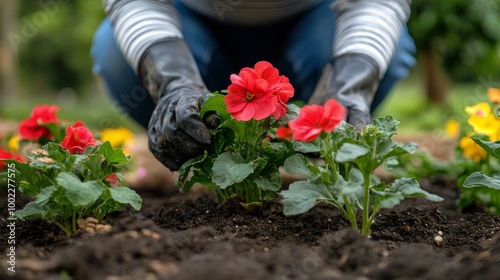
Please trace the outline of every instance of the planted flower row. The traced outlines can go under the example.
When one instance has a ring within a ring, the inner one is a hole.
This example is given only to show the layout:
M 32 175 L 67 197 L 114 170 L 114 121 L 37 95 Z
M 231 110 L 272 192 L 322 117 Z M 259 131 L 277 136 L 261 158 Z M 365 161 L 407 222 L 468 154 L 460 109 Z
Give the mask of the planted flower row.
M 57 225 L 64 232 L 69 235 L 77 231 L 77 220 L 91 217 L 100 221 L 107 214 L 129 205 L 136 210 L 140 209 L 142 201 L 139 195 L 129 188 L 124 186 L 122 172 L 126 169 L 131 157 L 126 155 L 120 147 L 113 147 L 111 142 L 96 139 L 93 132 L 82 123 L 78 121 L 71 125 L 64 121 L 59 120 L 56 114 L 59 107 L 43 105 L 34 108 L 29 119 L 20 122 L 18 129 L 19 134 L 10 136 L 7 141 L 7 147 L 2 149 L 4 155 L 0 155 L 2 164 L 0 170 L 4 171 L 0 177 L 7 180 L 14 174 L 16 186 L 21 195 L 34 198 L 24 208 L 15 212 L 15 217 L 22 219 L 33 217 L 39 217 Z M 27 153 L 24 158 L 20 155 L 21 151 L 27 149 Z M 124 144 L 111 141 L 119 145 Z
M 417 145 L 413 143 L 403 144 L 390 140 L 397 131 L 398 122 L 391 117 L 375 119 L 371 125 L 365 126 L 361 132 L 344 121 L 345 109 L 334 100 L 328 101 L 324 106 L 316 105 L 295 106 L 286 104 L 293 95 L 293 88 L 286 77 L 279 75 L 279 71 L 267 62 L 258 62 L 254 68 L 243 68 L 238 75 L 231 75 L 232 84 L 228 88 L 226 96 L 215 92 L 202 106 L 201 116 L 215 112 L 221 116 L 221 124 L 213 131 L 213 148 L 203 155 L 185 163 L 179 172 L 178 183 L 185 192 L 195 183 L 205 184 L 217 194 L 220 202 L 230 199 L 237 199 L 249 210 L 281 197 L 285 215 L 302 214 L 321 202 L 329 203 L 340 209 L 350 222 L 352 227 L 367 235 L 377 212 L 382 208 L 391 208 L 406 198 L 420 196 L 437 202 L 443 199 L 421 189 L 416 179 L 401 178 L 388 185 L 374 176 L 374 170 L 384 164 L 388 166 L 396 164 L 399 156 L 414 152 Z M 289 189 L 279 192 L 282 184 L 279 166 L 283 166 L 287 172 L 302 175 L 306 180 L 292 183 Z M 314 164 L 308 159 L 312 155 L 324 161 L 323 165 Z M 358 210 L 362 212 L 361 226 L 357 223 Z

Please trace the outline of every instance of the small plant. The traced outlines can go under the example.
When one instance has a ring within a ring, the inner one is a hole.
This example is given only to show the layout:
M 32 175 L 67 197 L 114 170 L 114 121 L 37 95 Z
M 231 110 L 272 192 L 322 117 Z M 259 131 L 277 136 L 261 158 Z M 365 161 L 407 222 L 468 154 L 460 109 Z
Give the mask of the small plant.
M 500 156 L 500 106 L 497 105 L 500 103 L 500 89 L 489 89 L 488 93 L 490 101 L 498 106 L 494 114 L 483 104 L 483 111 L 478 111 L 470 117 L 469 122 L 477 134 L 470 136 L 470 139 L 482 149 L 481 157 L 482 161 L 485 166 L 482 171 L 477 171 L 469 175 L 464 181 L 463 186 L 466 190 L 461 197 L 462 204 L 474 203 L 470 200 L 476 200 L 480 201 L 488 212 L 500 215 L 500 176 L 493 173 L 492 164 L 499 164 Z
M 40 217 L 56 225 L 68 235 L 77 232 L 77 219 L 82 218 L 92 217 L 101 220 L 105 215 L 129 205 L 139 211 L 142 201 L 135 191 L 123 186 L 122 172 L 130 160 L 130 156 L 125 156 L 121 148 L 113 148 L 109 142 L 102 143 L 94 138 L 94 134 L 79 121 L 71 125 L 66 125 L 55 116 L 57 106 L 41 106 L 35 107 L 30 118 L 20 123 L 19 130 L 19 143 L 23 145 L 31 144 L 33 148 L 28 150 L 26 163 L 16 159 L 2 159 L 8 168 L 0 177 L 14 181 L 19 192 L 25 197 L 34 197 L 34 201 L 27 203 L 24 208 L 11 214 L 20 219 L 32 217 Z
M 465 107 L 464 111 L 468 114 L 467 124 L 462 124 L 455 120 L 451 120 L 447 123 L 448 133 L 454 135 L 459 138 L 457 152 L 456 165 L 462 161 L 460 165 L 464 167 L 461 173 L 458 177 L 458 185 L 461 186 L 458 204 L 460 209 L 476 204 L 484 206 L 486 211 L 493 213 L 500 214 L 500 185 L 498 181 L 498 176 L 493 174 L 500 172 L 500 167 L 498 159 L 499 153 L 498 147 L 500 142 L 500 121 L 498 105 L 500 102 L 500 89 L 490 88 L 487 93 L 488 97 L 488 101 L 480 102 L 474 105 Z M 455 129 L 448 129 L 451 127 L 455 127 Z M 494 111 L 495 106 L 497 108 L 495 113 Z
M 184 191 L 188 191 L 194 183 L 200 183 L 214 190 L 217 194 L 219 201 L 223 202 L 231 198 L 238 199 L 248 210 L 260 207 L 265 203 L 278 197 L 277 191 L 281 188 L 282 182 L 279 169 L 288 155 L 290 148 L 284 143 L 270 141 L 269 132 L 278 127 L 282 123 L 293 118 L 293 108 L 297 112 L 296 106 L 286 106 L 287 101 L 294 95 L 294 89 L 285 76 L 280 76 L 278 70 L 269 63 L 262 61 L 255 64 L 254 68 L 243 68 L 238 75 L 234 74 L 230 77 L 232 84 L 228 87 L 227 94 L 213 93 L 202 106 L 200 114 L 202 119 L 215 112 L 221 117 L 221 124 L 211 132 L 213 136 L 213 147 L 203 155 L 187 162 L 181 167 L 177 181 Z
M 281 191 L 285 215 L 294 215 L 303 213 L 308 211 L 320 202 L 330 203 L 339 209 L 348 219 L 353 229 L 360 230 L 362 234 L 368 235 L 376 215 L 381 208 L 392 208 L 406 198 L 420 196 L 432 201 L 442 201 L 440 197 L 422 190 L 418 182 L 412 178 L 401 178 L 388 185 L 380 180 L 374 173 L 375 169 L 382 165 L 389 167 L 397 162 L 398 157 L 405 154 L 412 153 L 416 150 L 416 144 L 411 142 L 404 145 L 392 141 L 391 137 L 396 133 L 398 122 L 391 116 L 375 119 L 372 124 L 365 126 L 360 134 L 353 126 L 341 120 L 343 116 L 343 109 L 335 100 L 330 100 L 323 106 L 316 105 L 304 106 L 301 110 L 296 120 L 288 122 L 288 128 L 279 128 L 278 135 L 285 139 L 292 137 L 293 148 L 299 153 L 292 156 L 285 161 L 284 166 L 287 172 L 304 176 L 306 180 L 292 183 L 288 190 Z M 304 154 L 319 153 L 325 165 L 314 165 Z M 357 219 L 358 210 L 362 210 L 361 226 L 359 226 Z

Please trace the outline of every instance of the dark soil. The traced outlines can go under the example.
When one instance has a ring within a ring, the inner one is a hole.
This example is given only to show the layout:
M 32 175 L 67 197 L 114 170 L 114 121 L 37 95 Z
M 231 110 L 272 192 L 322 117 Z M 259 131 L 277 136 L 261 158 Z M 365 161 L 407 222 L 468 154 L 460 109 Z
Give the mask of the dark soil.
M 16 222 L 16 273 L 7 271 L 8 235 L 7 220 L 0 220 L 0 248 L 2 252 L 0 279 L 199 279 L 253 279 L 485 279 L 500 279 L 500 217 L 484 213 L 478 208 L 459 213 L 455 205 L 458 193 L 453 182 L 422 180 L 422 187 L 445 198 L 444 202 L 435 203 L 417 199 L 407 200 L 397 208 L 381 211 L 372 227 L 371 238 L 366 238 L 349 229 L 349 225 L 336 209 L 328 205 L 319 205 L 307 214 L 285 218 L 279 202 L 260 212 L 249 213 L 235 201 L 218 206 L 208 194 L 177 194 L 140 193 L 144 200 L 143 209 L 139 212 L 127 210 L 116 213 L 106 219 L 113 229 L 108 233 L 87 234 L 65 237 L 55 227 L 36 219 Z M 0 208 L 5 218 L 7 196 L 3 194 Z M 24 202 L 18 199 L 18 208 Z

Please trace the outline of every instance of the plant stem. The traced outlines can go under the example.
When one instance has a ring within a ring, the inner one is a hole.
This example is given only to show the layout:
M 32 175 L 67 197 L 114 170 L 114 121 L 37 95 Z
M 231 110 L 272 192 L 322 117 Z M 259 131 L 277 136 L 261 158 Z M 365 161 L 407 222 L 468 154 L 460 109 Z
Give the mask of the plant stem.
M 359 230 L 359 228 L 357 224 L 356 216 L 356 212 L 351 206 L 345 195 L 342 195 L 343 199 L 346 210 L 344 213 L 345 213 L 351 224 L 351 228 L 356 229 L 354 230 Z
M 361 232 L 364 236 L 368 236 L 369 235 L 370 227 L 369 210 L 370 204 L 369 205 L 370 197 L 370 174 L 367 172 L 363 172 L 363 193 L 364 191 L 363 198 L 363 205 L 362 226 L 362 232 Z
M 74 208 L 72 215 L 72 231 L 75 232 L 76 232 L 76 211 Z
M 71 232 L 62 224 L 54 220 L 55 221 L 50 221 L 53 223 L 61 229 L 67 236 L 71 236 Z

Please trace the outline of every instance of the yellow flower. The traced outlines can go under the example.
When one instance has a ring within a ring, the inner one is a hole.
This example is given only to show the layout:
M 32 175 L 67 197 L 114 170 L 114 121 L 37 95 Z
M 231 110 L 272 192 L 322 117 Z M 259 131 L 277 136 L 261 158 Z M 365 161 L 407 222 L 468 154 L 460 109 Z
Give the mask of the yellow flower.
M 454 120 L 448 120 L 445 127 L 446 132 L 449 137 L 456 138 L 459 136 L 460 128 L 460 124 L 458 121 Z
M 477 134 L 481 134 L 486 135 L 492 140 L 497 137 L 498 132 L 500 129 L 500 120 L 496 116 L 491 113 L 491 109 L 489 104 L 485 102 L 481 102 L 473 106 L 466 106 L 465 111 L 469 116 L 468 123 L 474 130 Z
M 465 112 L 470 115 L 468 116 L 486 117 L 486 116 L 491 114 L 491 109 L 489 104 L 485 102 L 481 102 L 477 104 L 472 106 L 466 106 L 465 108 Z
M 132 132 L 128 129 L 123 127 L 120 127 L 116 128 L 108 128 L 101 131 L 101 140 L 103 143 L 107 141 L 109 141 L 112 147 L 115 148 L 123 148 L 125 154 L 129 154 L 129 152 L 126 148 L 125 146 L 133 141 L 134 137 Z
M 21 137 L 16 135 L 16 136 L 11 137 L 7 143 L 9 150 L 14 151 L 18 151 L 19 149 L 19 142 L 21 139 L 19 138 Z
M 500 103 L 500 88 L 489 88 L 487 92 L 488 97 L 491 102 L 494 103 Z
M 460 139 L 459 144 L 459 145 L 463 152 L 463 156 L 472 160 L 477 163 L 482 159 L 486 158 L 487 154 L 485 150 L 478 145 L 469 137 L 473 135 L 474 134 L 470 134 L 467 136 L 465 136 Z

